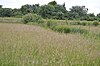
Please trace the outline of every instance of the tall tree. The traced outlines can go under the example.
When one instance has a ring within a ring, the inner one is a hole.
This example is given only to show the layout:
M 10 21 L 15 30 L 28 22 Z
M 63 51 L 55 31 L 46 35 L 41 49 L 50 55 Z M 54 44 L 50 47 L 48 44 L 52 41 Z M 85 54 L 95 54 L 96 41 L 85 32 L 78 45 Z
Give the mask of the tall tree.
M 15 9 L 17 8 L 13 9 L 13 12 L 14 16 L 18 17 L 22 17 L 23 14 L 22 13 L 20 9 Z
M 53 5 L 44 5 L 40 7 L 39 14 L 40 15 L 44 18 L 52 18 L 53 14 L 53 13 L 55 9 Z
M 0 5 L 0 8 L 2 8 L 2 5 Z
M 54 6 L 58 4 L 57 3 L 56 1 L 52 1 L 47 4 L 49 4 Z
M 24 14 L 24 15 L 33 11 L 30 10 L 31 5 L 25 4 L 27 5 L 23 5 L 21 8 L 22 14 Z
M 13 12 L 11 8 L 2 8 L 1 11 L 1 16 L 4 17 L 9 17 L 13 16 Z
M 91 17 L 95 17 L 94 13 L 89 13 L 88 16 Z
M 23 5 L 21 8 L 21 10 L 24 15 L 28 13 L 37 13 L 37 12 L 39 5 L 39 4 L 32 5 L 26 4 L 27 5 Z
M 99 14 L 98 12 L 97 17 L 100 18 L 100 13 Z
M 85 6 L 72 6 L 72 8 L 70 8 L 70 12 L 69 12 L 73 18 L 74 15 L 74 18 L 86 16 L 88 11 L 87 7 L 86 9 Z

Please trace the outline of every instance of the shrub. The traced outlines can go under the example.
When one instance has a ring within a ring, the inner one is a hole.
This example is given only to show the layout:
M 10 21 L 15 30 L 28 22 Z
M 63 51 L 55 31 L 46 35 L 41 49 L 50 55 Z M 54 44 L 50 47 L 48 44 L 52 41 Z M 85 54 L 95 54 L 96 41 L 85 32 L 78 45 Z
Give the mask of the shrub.
M 53 29 L 54 31 L 61 32 L 61 33 L 64 32 L 64 27 L 62 26 L 55 26 Z
M 83 33 L 87 34 L 88 32 L 88 30 L 77 28 L 71 28 L 71 32 L 74 33 L 76 33 L 85 34 Z
M 70 22 L 71 25 L 80 25 L 82 24 L 78 21 L 76 22 Z
M 82 23 L 78 22 L 77 21 L 77 25 L 80 25 Z
M 64 28 L 64 33 L 70 33 L 71 32 L 70 28 Z
M 95 21 L 95 18 L 94 17 L 90 17 L 85 20 L 89 21 Z
M 93 22 L 94 27 L 95 26 L 98 26 L 99 24 L 99 22 Z
M 69 28 L 66 26 L 56 26 L 52 29 L 55 31 L 62 33 L 70 33 L 71 32 L 70 28 Z
M 88 24 L 86 22 L 82 22 L 81 25 L 86 26 Z
M 52 29 L 55 31 L 62 33 L 74 33 L 87 34 L 88 32 L 88 30 L 78 28 L 74 28 L 65 26 L 56 26 Z
M 52 30 L 57 24 L 58 23 L 51 21 L 53 20 L 48 20 L 47 23 L 47 27 L 51 28 Z
M 25 24 L 29 22 L 41 22 L 42 18 L 42 17 L 36 14 L 33 14 L 29 13 L 23 16 L 23 23 L 25 23 Z
M 23 19 L 23 23 L 25 23 L 25 24 L 29 22 L 32 22 L 33 18 L 33 15 L 30 13 L 25 15 L 21 18 Z

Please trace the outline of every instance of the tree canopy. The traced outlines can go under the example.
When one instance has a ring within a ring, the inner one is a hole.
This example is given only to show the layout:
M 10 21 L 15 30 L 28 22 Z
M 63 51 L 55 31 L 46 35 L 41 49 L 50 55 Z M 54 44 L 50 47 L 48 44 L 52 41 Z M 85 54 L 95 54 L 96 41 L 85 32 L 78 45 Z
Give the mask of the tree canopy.
M 40 15 L 42 18 L 47 19 L 72 19 L 87 20 L 96 20 L 96 18 L 99 19 L 100 17 L 100 13 L 95 16 L 94 13 L 89 13 L 88 15 L 88 8 L 87 8 L 84 6 L 72 6 L 70 9 L 70 11 L 67 11 L 65 5 L 66 5 L 65 2 L 62 4 L 57 4 L 57 3 L 55 0 L 48 3 L 49 4 L 41 5 L 41 6 L 38 4 L 28 5 L 30 4 L 22 5 L 21 8 L 17 9 L 6 8 L 2 8 L 2 5 L 0 5 L 0 17 L 21 17 L 26 14 L 30 13 Z

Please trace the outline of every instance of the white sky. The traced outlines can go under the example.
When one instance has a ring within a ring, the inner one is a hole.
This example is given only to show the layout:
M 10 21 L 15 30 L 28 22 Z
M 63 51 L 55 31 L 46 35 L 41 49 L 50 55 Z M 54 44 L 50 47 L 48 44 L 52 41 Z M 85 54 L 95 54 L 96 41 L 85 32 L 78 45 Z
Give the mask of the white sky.
M 77 5 L 81 6 L 85 5 L 87 9 L 88 7 L 89 11 L 87 12 L 92 13 L 98 14 L 99 12 L 100 14 L 100 0 L 56 0 L 54 1 L 57 1 L 58 4 L 63 4 L 65 1 L 66 7 L 66 9 L 69 10 L 69 8 L 73 7 L 71 6 L 76 6 Z M 52 0 L 0 0 L 0 5 L 3 5 L 3 7 L 10 8 L 20 8 L 22 5 L 27 4 L 38 4 L 39 3 L 41 5 L 47 4 L 49 2 L 54 0 Z

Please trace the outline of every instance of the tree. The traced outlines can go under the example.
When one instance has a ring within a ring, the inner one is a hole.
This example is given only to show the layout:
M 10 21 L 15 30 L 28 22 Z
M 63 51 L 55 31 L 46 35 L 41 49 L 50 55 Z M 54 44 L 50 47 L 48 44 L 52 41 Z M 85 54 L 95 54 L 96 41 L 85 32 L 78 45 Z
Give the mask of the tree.
M 0 5 L 0 8 L 2 8 L 2 5 Z
M 55 8 L 54 12 L 55 14 L 54 15 L 55 17 L 59 18 L 61 17 L 57 15 L 62 13 L 63 15 L 64 16 L 60 19 L 65 18 L 66 18 L 68 12 L 64 6 L 62 5 L 57 5 L 53 7 Z
M 40 15 L 44 18 L 50 18 L 48 19 L 52 18 L 53 14 L 53 13 L 55 9 L 53 5 L 44 5 L 40 7 L 39 14 Z
M 100 13 L 96 15 L 98 16 L 96 17 L 100 18 Z
M 20 9 L 13 9 L 13 13 L 15 17 L 22 17 L 23 14 L 22 13 Z
M 68 15 L 69 20 L 70 19 L 74 19 L 79 18 L 79 14 L 75 12 L 69 12 Z
M 2 14 L 3 10 L 4 9 L 0 8 L 0 17 L 2 17 Z
M 74 16 L 74 18 L 86 16 L 87 14 L 88 9 L 86 8 L 84 7 L 86 6 L 72 6 L 72 8 L 70 8 L 70 10 L 69 14 L 71 14 L 70 18 L 71 16 L 73 18 Z
M 11 8 L 2 8 L 1 11 L 1 16 L 4 17 L 9 17 L 13 16 L 13 12 Z
M 96 17 L 96 18 L 100 23 L 100 13 L 98 13 Z
M 95 17 L 94 13 L 89 13 L 88 16 L 91 17 Z
M 57 2 L 56 1 L 52 1 L 47 4 L 49 5 L 53 5 L 53 6 L 57 5 Z
M 0 5 L 0 17 L 2 16 L 3 8 L 2 10 L 2 5 Z
M 25 4 L 27 5 L 23 5 L 21 8 L 22 15 L 23 13 L 24 15 L 28 13 L 31 13 L 33 11 L 31 10 L 30 9 L 31 5 Z
M 65 5 L 65 1 L 62 6 L 66 9 Z
M 61 12 L 66 13 L 68 11 L 62 6 L 64 5 L 56 5 L 55 8 L 55 12 Z
M 23 5 L 21 8 L 21 11 L 24 15 L 30 13 L 37 13 L 38 12 L 39 4 L 32 5 L 26 4 L 27 5 Z
M 55 19 L 64 19 L 64 13 L 60 12 L 57 12 L 56 16 L 58 17 Z
M 35 12 L 37 14 L 39 11 L 39 6 L 40 8 L 39 4 L 32 5 L 32 8 L 31 8 L 34 14 Z

